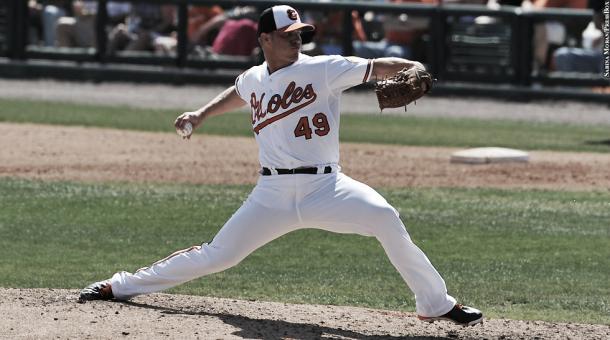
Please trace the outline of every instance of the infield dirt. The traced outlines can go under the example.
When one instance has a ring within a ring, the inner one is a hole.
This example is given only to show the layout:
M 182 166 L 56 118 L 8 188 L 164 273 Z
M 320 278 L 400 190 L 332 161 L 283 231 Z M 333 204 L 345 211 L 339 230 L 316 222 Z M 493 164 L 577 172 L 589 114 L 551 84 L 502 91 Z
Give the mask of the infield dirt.
M 414 313 L 348 307 L 317 305 L 303 305 L 179 295 L 157 294 L 136 298 L 130 302 L 107 302 L 97 301 L 79 304 L 76 290 L 40 289 L 0 289 L 0 311 L 4 317 L 0 321 L 1 337 L 8 339 L 232 339 L 397 339 L 606 339 L 610 336 L 610 327 L 601 325 L 554 323 L 498 319 L 486 320 L 484 324 L 466 328 L 443 322 L 429 324 L 418 321 Z
M 12 145 L 16 147 L 0 148 L 0 176 L 6 176 L 50 180 L 164 182 L 206 184 L 254 184 L 258 175 L 258 151 L 254 138 L 196 135 L 187 142 L 174 134 L 142 132 L 106 129 L 23 124 L 0 123 L 0 145 Z M 345 173 L 374 187 L 466 187 L 531 188 L 558 190 L 608 190 L 610 186 L 610 158 L 607 154 L 534 151 L 530 153 L 530 162 L 480 165 L 453 164 L 448 161 L 456 148 L 420 147 L 341 143 L 341 164 Z

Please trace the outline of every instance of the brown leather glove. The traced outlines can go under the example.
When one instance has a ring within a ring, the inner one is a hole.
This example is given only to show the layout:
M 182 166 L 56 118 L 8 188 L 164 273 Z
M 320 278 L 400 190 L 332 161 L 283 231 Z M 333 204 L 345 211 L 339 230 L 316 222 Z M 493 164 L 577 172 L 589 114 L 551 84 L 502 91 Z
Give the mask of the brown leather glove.
M 389 108 L 404 107 L 422 97 L 432 88 L 433 78 L 430 73 L 420 68 L 414 67 L 409 68 L 404 68 L 395 75 L 385 80 L 379 81 L 375 84 L 375 91 L 379 104 L 380 109 Z

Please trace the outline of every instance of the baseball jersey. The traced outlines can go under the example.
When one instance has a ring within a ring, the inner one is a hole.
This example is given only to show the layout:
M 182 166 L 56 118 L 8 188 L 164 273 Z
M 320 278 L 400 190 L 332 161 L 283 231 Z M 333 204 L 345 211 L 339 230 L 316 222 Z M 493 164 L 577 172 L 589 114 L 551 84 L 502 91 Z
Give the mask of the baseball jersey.
M 238 76 L 235 82 L 235 89 L 239 96 L 250 105 L 252 128 L 259 147 L 259 159 L 261 166 L 271 168 L 294 168 L 335 164 L 339 164 L 339 112 L 341 92 L 349 88 L 369 80 L 372 68 L 372 60 L 354 57 L 332 56 L 320 56 L 312 57 L 301 54 L 296 62 L 270 74 L 266 63 L 253 67 Z

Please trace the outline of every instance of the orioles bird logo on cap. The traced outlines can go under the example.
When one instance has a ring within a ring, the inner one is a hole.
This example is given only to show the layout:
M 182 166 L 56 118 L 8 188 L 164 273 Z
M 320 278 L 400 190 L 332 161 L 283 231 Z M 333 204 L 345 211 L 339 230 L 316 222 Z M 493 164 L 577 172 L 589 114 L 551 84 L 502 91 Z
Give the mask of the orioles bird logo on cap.
M 287 12 L 288 17 L 292 20 L 297 20 L 298 16 L 297 17 L 297 13 L 296 11 L 292 9 L 288 9 Z

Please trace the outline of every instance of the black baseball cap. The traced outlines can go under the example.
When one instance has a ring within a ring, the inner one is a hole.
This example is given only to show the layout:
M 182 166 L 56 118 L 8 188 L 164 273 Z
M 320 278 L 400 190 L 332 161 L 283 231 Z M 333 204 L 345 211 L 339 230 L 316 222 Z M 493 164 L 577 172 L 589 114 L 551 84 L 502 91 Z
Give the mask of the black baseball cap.
M 286 5 L 280 5 L 268 8 L 263 11 L 259 19 L 257 35 L 259 36 L 263 33 L 269 33 L 278 30 L 284 32 L 288 32 L 300 29 L 307 31 L 311 31 L 315 30 L 315 26 L 301 22 L 299 13 L 293 8 Z

